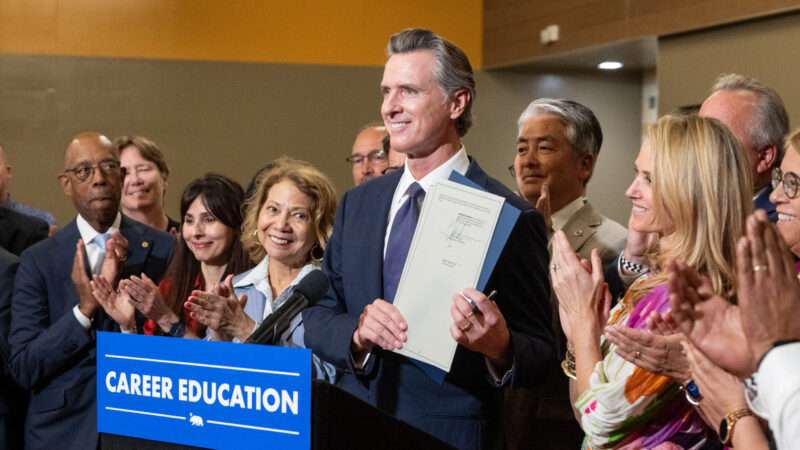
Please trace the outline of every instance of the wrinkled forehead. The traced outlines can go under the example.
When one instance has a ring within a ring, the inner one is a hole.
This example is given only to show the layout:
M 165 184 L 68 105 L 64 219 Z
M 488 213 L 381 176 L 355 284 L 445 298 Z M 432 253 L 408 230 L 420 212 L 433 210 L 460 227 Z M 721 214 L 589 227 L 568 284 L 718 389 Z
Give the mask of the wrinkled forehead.
M 64 160 L 65 169 L 84 164 L 92 164 L 106 160 L 119 160 L 119 156 L 117 151 L 111 142 L 106 138 L 102 136 L 100 138 L 92 139 L 76 139 L 72 141 L 65 151 Z

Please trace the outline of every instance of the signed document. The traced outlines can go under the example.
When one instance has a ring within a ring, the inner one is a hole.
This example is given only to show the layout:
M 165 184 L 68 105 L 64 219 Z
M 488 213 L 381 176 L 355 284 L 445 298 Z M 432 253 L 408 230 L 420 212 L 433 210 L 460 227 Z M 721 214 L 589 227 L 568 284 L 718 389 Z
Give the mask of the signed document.
M 450 311 L 453 295 L 465 288 L 477 285 L 505 198 L 451 181 L 443 181 L 434 185 L 426 195 L 395 298 L 394 303 L 408 322 L 408 339 L 403 348 L 396 352 L 449 372 L 457 344 L 450 334 L 449 328 L 452 322 Z

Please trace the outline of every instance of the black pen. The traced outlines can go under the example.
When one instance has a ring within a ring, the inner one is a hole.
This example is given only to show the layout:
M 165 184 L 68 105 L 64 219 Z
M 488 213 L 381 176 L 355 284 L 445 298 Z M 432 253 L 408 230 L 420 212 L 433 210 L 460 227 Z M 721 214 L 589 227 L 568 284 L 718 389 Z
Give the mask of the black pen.
M 471 306 L 473 314 L 477 315 L 481 314 L 481 312 L 477 305 L 475 301 L 467 296 L 461 291 L 460 294 Z M 489 300 L 493 300 L 497 293 L 497 290 L 492 290 L 487 297 Z

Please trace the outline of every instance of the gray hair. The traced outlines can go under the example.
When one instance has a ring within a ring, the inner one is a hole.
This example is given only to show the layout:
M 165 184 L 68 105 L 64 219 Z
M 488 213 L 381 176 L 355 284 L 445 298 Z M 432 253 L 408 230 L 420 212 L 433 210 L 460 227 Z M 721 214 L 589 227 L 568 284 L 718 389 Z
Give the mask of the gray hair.
M 575 101 L 564 99 L 540 98 L 530 103 L 522 113 L 518 121 L 518 129 L 520 130 L 528 120 L 539 115 L 546 114 L 555 115 L 565 122 L 565 136 L 570 145 L 579 156 L 590 155 L 594 160 L 598 157 L 603 140 L 603 133 L 599 122 L 591 109 Z
M 783 101 L 776 91 L 756 79 L 738 74 L 722 74 L 716 81 L 711 90 L 712 95 L 720 91 L 747 91 L 753 93 L 757 98 L 757 104 L 756 109 L 747 127 L 750 141 L 758 150 L 773 146 L 777 149 L 775 165 L 779 164 L 784 154 L 784 139 L 789 130 L 789 119 Z
M 476 94 L 473 71 L 468 58 L 462 50 L 452 43 L 431 31 L 424 29 L 414 28 L 416 29 L 407 29 L 392 35 L 386 48 L 388 56 L 422 50 L 430 50 L 433 54 L 435 63 L 434 68 L 434 76 L 447 98 L 461 90 L 469 91 L 470 97 L 461 116 L 456 121 L 456 128 L 459 135 L 463 137 L 467 132 L 472 124 L 472 117 L 471 110 Z

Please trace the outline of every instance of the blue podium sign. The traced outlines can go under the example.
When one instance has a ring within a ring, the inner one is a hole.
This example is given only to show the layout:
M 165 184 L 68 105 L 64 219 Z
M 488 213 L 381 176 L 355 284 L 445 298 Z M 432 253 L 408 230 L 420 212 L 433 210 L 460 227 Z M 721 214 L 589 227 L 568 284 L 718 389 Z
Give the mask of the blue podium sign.
M 311 351 L 301 349 L 98 332 L 97 337 L 97 410 L 99 432 L 215 449 L 310 449 L 311 407 Z

